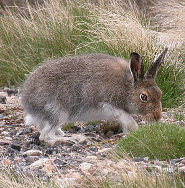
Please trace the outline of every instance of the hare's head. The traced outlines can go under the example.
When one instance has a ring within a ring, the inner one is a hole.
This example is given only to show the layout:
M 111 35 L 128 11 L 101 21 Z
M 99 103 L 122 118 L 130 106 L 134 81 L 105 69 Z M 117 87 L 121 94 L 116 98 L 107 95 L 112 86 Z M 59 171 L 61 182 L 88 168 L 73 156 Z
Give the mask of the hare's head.
M 131 53 L 130 64 L 130 68 L 134 78 L 134 84 L 132 88 L 130 93 L 128 95 L 128 101 L 127 105 L 128 111 L 129 111 L 136 114 L 142 115 L 149 121 L 156 121 L 160 119 L 161 117 L 161 112 L 162 108 L 161 101 L 162 93 L 160 89 L 157 85 L 155 81 L 156 76 L 160 66 L 163 61 L 165 56 L 168 49 L 166 47 L 165 49 L 162 53 L 157 56 L 151 64 L 146 73 L 144 73 L 144 65 L 141 58 L 139 54 L 135 53 Z

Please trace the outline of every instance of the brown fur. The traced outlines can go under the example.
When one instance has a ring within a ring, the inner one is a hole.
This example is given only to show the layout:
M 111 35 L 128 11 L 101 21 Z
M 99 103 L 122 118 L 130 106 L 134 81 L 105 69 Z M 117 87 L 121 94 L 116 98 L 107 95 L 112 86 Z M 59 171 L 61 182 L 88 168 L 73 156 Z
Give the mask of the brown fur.
M 108 119 L 117 119 L 122 125 L 123 130 L 126 131 L 137 128 L 137 124 L 129 114 L 136 114 L 145 115 L 150 114 L 148 119 L 153 120 L 159 120 L 161 117 L 161 96 L 162 94 L 153 77 L 145 78 L 144 75 L 144 66 L 139 55 L 134 52 L 131 56 L 130 64 L 123 59 L 103 54 L 93 54 L 70 57 L 66 57 L 55 60 L 52 60 L 42 65 L 30 74 L 25 82 L 24 87 L 22 101 L 25 111 L 27 115 L 27 119 L 31 119 L 33 123 L 39 124 L 38 127 L 41 133 L 41 139 L 47 140 L 47 141 L 52 139 L 61 132 L 60 128 L 61 124 L 78 120 L 99 120 L 103 118 Z M 141 94 L 147 95 L 148 102 L 140 100 Z M 156 60 L 161 64 L 162 61 Z M 57 140 L 52 141 L 52 143 Z

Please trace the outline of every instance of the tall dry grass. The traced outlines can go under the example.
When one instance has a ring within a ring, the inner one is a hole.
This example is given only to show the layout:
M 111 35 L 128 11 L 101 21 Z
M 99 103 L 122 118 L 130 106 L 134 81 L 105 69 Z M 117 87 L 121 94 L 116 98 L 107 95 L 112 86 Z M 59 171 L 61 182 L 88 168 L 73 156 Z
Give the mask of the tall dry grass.
M 26 75 L 31 71 L 40 63 L 48 59 L 62 56 L 96 52 L 106 53 L 127 58 L 131 52 L 135 51 L 139 53 L 143 56 L 143 61 L 147 66 L 151 62 L 157 53 L 161 51 L 164 47 L 168 46 L 169 50 L 163 70 L 159 72 L 157 81 L 164 94 L 163 105 L 167 107 L 179 105 L 180 100 L 182 104 L 182 93 L 184 66 L 184 46 L 182 41 L 182 37 L 177 37 L 172 33 L 161 30 L 159 31 L 150 25 L 150 18 L 146 18 L 137 5 L 134 0 L 118 1 L 120 0 L 97 0 L 97 4 L 92 1 L 69 1 L 65 2 L 60 0 L 53 1 L 49 0 L 42 5 L 38 5 L 33 8 L 28 3 L 27 8 L 24 12 L 18 6 L 16 12 L 7 9 L 0 18 L 0 85 L 12 85 L 18 83 L 22 83 Z M 170 17 L 166 11 L 165 18 Z M 177 0 L 173 2 L 179 3 Z M 182 29 L 179 29 L 183 34 Z

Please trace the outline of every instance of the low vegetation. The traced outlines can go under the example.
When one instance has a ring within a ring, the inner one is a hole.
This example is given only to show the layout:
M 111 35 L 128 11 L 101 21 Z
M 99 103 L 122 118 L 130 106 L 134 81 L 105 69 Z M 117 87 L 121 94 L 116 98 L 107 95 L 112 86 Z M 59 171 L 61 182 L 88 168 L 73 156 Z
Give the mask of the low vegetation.
M 169 160 L 171 159 L 184 157 L 185 155 L 185 128 L 178 125 L 172 124 L 149 124 L 151 125 L 141 127 L 141 128 L 128 134 L 126 137 L 119 142 L 119 147 L 118 152 L 122 154 L 123 153 L 127 153 L 132 157 L 148 157 L 151 159 Z

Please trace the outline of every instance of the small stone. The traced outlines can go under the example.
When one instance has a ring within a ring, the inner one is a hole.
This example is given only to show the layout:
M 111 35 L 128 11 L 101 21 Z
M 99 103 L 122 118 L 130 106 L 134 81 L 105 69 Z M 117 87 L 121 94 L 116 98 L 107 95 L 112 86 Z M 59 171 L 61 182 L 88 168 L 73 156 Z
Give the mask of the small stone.
M 92 164 L 90 163 L 84 162 L 85 163 L 81 163 L 79 166 L 79 168 L 83 171 L 87 171 L 91 168 Z
M 41 158 L 43 159 L 40 159 L 36 161 L 27 167 L 28 168 L 36 168 L 42 166 L 46 164 L 51 163 L 51 159 L 45 158 Z
M 10 145 L 11 143 L 11 141 L 9 140 L 0 140 L 0 144 L 1 146 Z
M 148 162 L 149 161 L 149 157 L 145 157 L 143 158 L 145 162 Z
M 93 147 L 89 147 L 89 150 L 96 152 L 98 151 L 97 147 L 95 146 L 91 146 Z
M 12 141 L 12 138 L 10 137 L 5 137 L 5 141 L 6 140 Z
M 25 128 L 24 128 L 20 130 L 16 133 L 16 136 L 28 134 L 32 133 L 34 131 L 29 127 Z
M 16 95 L 18 92 L 19 91 L 15 88 L 10 88 L 12 89 L 8 88 L 4 88 L 4 90 L 2 91 L 7 92 L 8 96 Z
M 96 127 L 92 125 L 88 125 L 84 127 L 85 131 L 85 132 L 89 132 L 90 130 L 90 132 L 94 130 L 95 128 Z
M 72 133 L 77 133 L 81 128 L 77 126 L 72 126 L 71 128 L 70 126 L 69 132 Z
M 133 160 L 135 162 L 139 162 L 144 161 L 144 159 L 140 157 L 134 157 Z
M 183 174 L 185 174 L 185 166 L 178 168 L 178 171 Z
M 72 152 L 76 151 L 75 152 L 80 151 L 81 147 L 77 146 L 78 145 L 73 145 L 71 149 L 71 151 L 74 151 Z
M 0 122 L 0 127 L 5 125 L 5 122 L 1 121 Z
M 107 170 L 106 168 L 102 170 L 102 175 L 105 176 L 109 173 L 108 168 Z
M 174 159 L 169 162 L 173 165 L 177 165 L 177 163 L 179 163 L 184 159 Z
M 110 151 L 112 149 L 110 148 L 102 148 L 98 150 L 98 153 L 104 153 L 105 151 L 105 153 Z
M 42 151 L 38 150 L 27 150 L 27 151 L 23 153 L 23 155 L 28 156 L 38 156 L 42 155 Z
M 20 151 L 21 150 L 21 146 L 20 145 L 16 143 L 12 143 L 11 148 L 15 150 Z
M 183 164 L 185 164 L 185 159 L 184 159 L 180 162 Z
M 35 162 L 36 160 L 35 156 L 29 156 L 25 158 L 27 164 L 29 164 L 29 165 Z
M 8 133 L 10 132 L 4 131 L 0 134 L 6 136 L 10 134 Z
M 2 160 L 2 165 L 8 167 L 6 166 L 10 166 L 12 163 L 9 159 L 5 158 Z
M 92 162 L 94 162 L 98 160 L 99 159 L 95 156 L 87 156 L 85 159 L 85 161 Z
M 0 103 L 2 104 L 6 104 L 6 100 L 7 100 L 5 96 L 0 95 Z
M 109 138 L 113 136 L 114 134 L 114 132 L 112 131 L 108 131 L 106 134 L 107 137 Z

